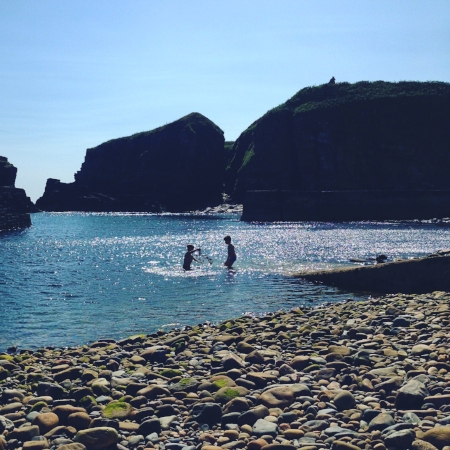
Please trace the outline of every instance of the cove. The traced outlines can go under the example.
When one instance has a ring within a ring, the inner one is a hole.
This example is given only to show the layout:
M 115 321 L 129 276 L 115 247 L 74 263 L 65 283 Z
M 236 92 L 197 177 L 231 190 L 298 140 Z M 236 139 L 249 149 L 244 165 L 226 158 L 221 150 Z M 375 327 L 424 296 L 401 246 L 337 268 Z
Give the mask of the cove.
M 11 346 L 34 349 L 46 346 L 69 346 L 80 345 L 102 338 L 118 339 L 135 334 L 223 320 L 245 314 L 261 315 L 267 312 L 301 306 L 317 306 L 327 302 L 339 302 L 349 298 L 365 301 L 369 294 L 348 292 L 296 279 L 290 275 L 299 271 L 347 266 L 350 258 L 368 258 L 382 252 L 391 258 L 423 256 L 449 246 L 450 228 L 430 223 L 402 222 L 355 222 L 339 223 L 309 222 L 261 224 L 240 222 L 238 216 L 231 215 L 59 213 L 32 214 L 33 227 L 25 231 L 0 235 L 0 352 Z M 211 258 L 212 264 L 205 259 L 188 274 L 181 269 L 184 252 L 189 242 L 202 248 L 203 253 Z M 236 271 L 229 272 L 221 266 L 226 258 L 225 235 L 231 235 L 237 254 Z

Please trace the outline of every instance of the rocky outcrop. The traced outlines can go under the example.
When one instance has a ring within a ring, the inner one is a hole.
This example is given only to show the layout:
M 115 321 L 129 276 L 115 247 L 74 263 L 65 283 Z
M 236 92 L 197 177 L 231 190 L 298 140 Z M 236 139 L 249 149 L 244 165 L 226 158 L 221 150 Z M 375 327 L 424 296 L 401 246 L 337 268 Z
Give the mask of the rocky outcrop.
M 423 293 L 441 290 L 450 291 L 450 252 L 442 252 L 442 255 L 432 255 L 428 257 L 369 266 L 362 266 L 298 274 L 298 276 L 310 281 L 314 281 L 350 290 L 365 291 L 379 293 Z
M 17 173 L 17 168 L 8 162 L 8 160 L 6 157 L 0 156 L 0 186 L 14 186 Z
M 210 120 L 198 113 L 193 113 L 177 121 L 151 131 L 109 141 L 87 151 L 82 167 L 75 175 L 75 183 L 62 183 L 58 180 L 48 179 L 44 195 L 37 202 L 38 208 L 48 211 L 129 211 L 158 212 L 164 210 L 177 211 L 198 209 L 221 203 L 223 186 L 224 144 L 223 132 Z
M 450 217 L 450 190 L 404 191 L 312 191 L 247 191 L 244 202 L 242 220 L 247 221 L 350 221 L 373 220 L 403 220 L 426 219 Z
M 328 84 L 303 89 L 285 103 L 265 114 L 240 135 L 232 148 L 226 173 L 226 191 L 236 202 L 243 202 L 246 192 L 251 190 L 346 191 L 350 190 L 387 191 L 450 190 L 450 177 L 446 174 L 450 161 L 450 84 L 437 82 L 369 82 Z
M 9 163 L 6 157 L 0 156 L 0 232 L 29 227 L 31 223 L 29 212 L 32 211 L 34 206 L 26 194 L 24 190 L 15 187 L 15 182 L 17 170 L 13 165 Z

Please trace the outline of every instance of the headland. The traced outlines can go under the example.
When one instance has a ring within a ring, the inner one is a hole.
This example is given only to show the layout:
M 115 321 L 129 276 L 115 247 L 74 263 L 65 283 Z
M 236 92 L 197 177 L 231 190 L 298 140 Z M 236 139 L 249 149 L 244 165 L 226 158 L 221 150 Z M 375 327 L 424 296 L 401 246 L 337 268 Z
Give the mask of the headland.
M 86 151 L 85 160 L 72 183 L 63 183 L 56 179 L 48 178 L 44 194 L 36 203 L 44 211 L 74 211 L 183 212 L 218 206 L 224 193 L 240 204 L 244 203 L 243 221 L 296 221 L 401 220 L 442 218 L 450 216 L 450 183 L 446 168 L 450 165 L 450 134 L 448 125 L 450 118 L 450 84 L 441 82 L 361 82 L 325 84 L 303 88 L 284 103 L 270 110 L 244 130 L 235 142 L 225 141 L 222 130 L 202 114 L 193 113 L 155 129 L 108 141 Z

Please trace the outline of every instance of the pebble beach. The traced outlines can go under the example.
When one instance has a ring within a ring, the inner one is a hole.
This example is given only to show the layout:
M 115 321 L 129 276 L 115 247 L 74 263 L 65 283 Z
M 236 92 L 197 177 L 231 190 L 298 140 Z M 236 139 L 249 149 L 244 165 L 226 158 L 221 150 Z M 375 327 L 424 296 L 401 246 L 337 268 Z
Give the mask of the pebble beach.
M 0 355 L 0 450 L 31 449 L 87 450 L 106 449 L 202 450 L 233 449 L 264 450 L 324 449 L 341 450 L 450 449 L 450 293 L 434 292 L 421 295 L 389 295 L 360 302 L 349 301 L 317 308 L 305 308 L 271 313 L 261 317 L 243 316 L 214 325 L 206 323 L 167 332 L 133 336 L 119 341 L 108 339 L 73 348 L 43 348 L 36 351 L 21 349 Z

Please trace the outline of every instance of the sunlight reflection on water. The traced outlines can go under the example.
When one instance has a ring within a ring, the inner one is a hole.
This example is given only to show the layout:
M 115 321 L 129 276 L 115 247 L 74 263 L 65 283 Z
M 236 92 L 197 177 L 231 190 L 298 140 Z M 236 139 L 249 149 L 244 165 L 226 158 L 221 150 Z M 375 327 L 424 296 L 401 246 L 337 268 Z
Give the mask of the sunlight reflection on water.
M 12 345 L 27 347 L 77 345 L 103 337 L 119 338 L 136 333 L 150 333 L 159 328 L 201 323 L 207 320 L 215 322 L 246 313 L 262 314 L 268 311 L 344 300 L 349 297 L 366 298 L 292 278 L 291 274 L 301 271 L 347 265 L 350 258 L 367 258 L 383 252 L 391 257 L 410 257 L 424 255 L 448 246 L 449 229 L 430 224 L 398 223 L 282 223 L 266 224 L 244 223 L 232 216 L 191 216 L 183 215 L 43 213 L 33 215 L 33 227 L 27 231 L 0 236 L 0 306 L 3 319 L 0 325 L 0 350 Z M 202 253 L 212 259 L 212 264 L 205 258 L 189 272 L 182 271 L 182 259 L 188 243 L 202 247 Z M 229 272 L 222 266 L 227 254 L 222 237 L 232 235 L 238 258 L 233 272 Z

